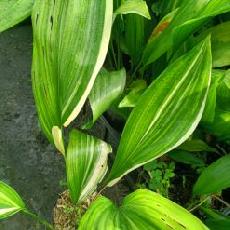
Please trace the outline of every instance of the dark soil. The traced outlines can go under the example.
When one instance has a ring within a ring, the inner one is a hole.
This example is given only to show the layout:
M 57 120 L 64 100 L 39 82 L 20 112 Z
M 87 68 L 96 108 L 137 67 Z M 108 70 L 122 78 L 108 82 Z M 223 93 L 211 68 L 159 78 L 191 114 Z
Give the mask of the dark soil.
M 30 74 L 31 70 L 32 50 L 32 31 L 30 26 L 20 26 L 20 27 L 12 29 L 0 34 L 0 126 L 0 180 L 4 181 L 15 188 L 32 210 L 51 221 L 53 208 L 59 193 L 64 189 L 59 186 L 59 181 L 64 178 L 64 164 L 63 159 L 46 140 L 39 127 L 37 116 L 32 93 L 31 78 Z M 44 229 L 44 227 L 39 226 L 29 218 L 20 214 L 5 221 L 0 222 L 0 230 L 15 230 Z

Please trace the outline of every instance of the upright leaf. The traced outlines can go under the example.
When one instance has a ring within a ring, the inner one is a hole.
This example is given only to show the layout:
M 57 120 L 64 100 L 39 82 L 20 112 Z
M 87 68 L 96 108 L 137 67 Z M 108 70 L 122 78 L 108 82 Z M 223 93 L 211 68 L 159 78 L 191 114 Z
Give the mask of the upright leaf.
M 26 209 L 24 202 L 22 200 L 15 190 L 6 184 L 4 182 L 0 181 L 0 220 L 11 216 L 17 213 L 18 212 Z
M 182 230 L 186 229 L 193 230 L 207 230 L 208 228 L 196 217 L 180 206 L 156 193 L 148 190 L 138 190 L 129 195 L 123 200 L 122 204 L 119 208 L 108 199 L 102 196 L 98 198 L 91 206 L 81 220 L 79 230 L 94 230 L 98 229 L 103 230 L 133 230 L 133 229 L 137 230 L 141 229 L 152 230 L 160 229 L 169 230 Z
M 201 26 L 211 18 L 219 14 L 224 13 L 230 11 L 230 0 L 186 0 L 188 1 L 183 1 L 183 4 L 179 8 L 175 16 L 172 21 L 170 21 L 163 27 L 159 36 L 150 38 L 149 42 L 145 49 L 143 56 L 143 63 L 145 66 L 155 61 L 156 60 L 172 48 L 176 49 L 189 35 L 194 32 Z
M 124 89 L 126 80 L 126 74 L 125 69 L 122 69 L 118 71 L 109 72 L 105 69 L 102 69 L 99 74 L 96 80 L 92 90 L 89 95 L 89 100 L 93 115 L 93 119 L 87 123 L 84 127 L 86 128 L 90 128 L 93 124 L 106 110 L 110 108 L 110 107 L 122 93 Z
M 207 194 L 217 192 L 223 189 L 230 187 L 230 173 L 229 175 L 230 169 L 230 154 L 226 155 L 227 156 L 222 157 L 215 162 L 208 166 L 202 173 L 194 186 L 193 192 L 196 194 Z
M 67 170 L 67 175 L 68 187 L 70 191 L 71 198 L 74 203 L 82 201 L 96 189 L 97 185 L 103 178 L 107 171 L 107 163 L 108 155 L 112 150 L 110 146 L 106 143 L 100 140 L 88 135 L 82 133 L 76 130 L 73 130 L 70 135 L 69 145 L 68 145 L 66 162 Z
M 153 82 L 141 97 L 131 114 L 126 124 L 122 134 L 121 140 L 113 166 L 108 179 L 111 185 L 124 175 L 147 162 L 151 161 L 182 144 L 193 132 L 201 119 L 210 83 L 211 75 L 211 64 L 210 37 L 201 42 L 188 53 L 178 59 L 165 70 L 158 79 Z
M 30 16 L 32 9 L 34 0 L 1 0 L 0 3 L 0 32 L 1 32 L 11 27 L 12 27 L 25 19 Z
M 104 61 L 107 52 L 112 23 L 113 0 L 97 0 L 93 1 L 89 0 L 57 0 L 53 1 L 47 0 L 36 0 L 32 15 L 32 19 L 34 32 L 33 73 L 32 82 L 33 80 L 33 89 L 37 108 L 41 125 L 46 135 L 51 141 L 53 140 L 52 129 L 55 125 L 61 128 L 62 125 L 66 126 L 77 117 L 82 107 L 92 88 L 96 77 Z

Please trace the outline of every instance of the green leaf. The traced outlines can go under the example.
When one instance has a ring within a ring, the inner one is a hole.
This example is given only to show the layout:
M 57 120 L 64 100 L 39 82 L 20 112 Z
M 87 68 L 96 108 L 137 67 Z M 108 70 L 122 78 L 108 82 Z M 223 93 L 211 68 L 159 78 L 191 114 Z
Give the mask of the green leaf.
M 109 72 L 105 69 L 102 69 L 99 74 L 96 80 L 92 90 L 89 96 L 89 100 L 91 107 L 93 115 L 93 119 L 87 123 L 84 127 L 85 128 L 91 128 L 94 122 L 116 101 L 122 93 L 124 89 L 126 80 L 126 74 L 125 69 L 122 69 L 118 71 Z
M 210 19 L 215 16 L 230 11 L 230 4 L 229 0 L 187 0 L 180 6 L 174 17 L 172 21 L 171 20 L 160 30 L 161 34 L 153 39 L 150 39 L 148 44 L 144 52 L 142 61 L 145 66 L 155 61 L 165 53 L 172 48 L 176 50 L 181 43 L 184 41 L 194 32 L 201 26 Z
M 144 92 L 147 87 L 147 85 L 146 81 L 142 80 L 137 80 L 133 82 L 132 83 L 129 88 L 130 92 L 123 98 L 119 105 L 119 108 L 130 107 L 135 107 L 139 99 Z
M 214 193 L 226 188 L 230 187 L 230 173 L 229 175 L 230 169 L 230 154 L 226 155 L 227 156 L 222 157 L 215 162 L 210 165 L 202 172 L 194 186 L 193 190 L 194 194 L 207 194 Z
M 207 95 L 211 78 L 211 64 L 210 41 L 209 37 L 201 43 L 200 43 L 188 53 L 178 59 L 163 72 L 160 77 L 155 80 L 144 93 L 129 117 L 122 134 L 121 140 L 115 160 L 114 164 L 108 178 L 111 185 L 124 175 L 142 165 L 157 158 L 182 144 L 193 133 L 201 118 Z
M 223 71 L 217 70 L 219 71 L 214 71 L 220 74 L 221 75 L 221 79 L 218 83 L 216 90 L 216 102 L 214 118 L 210 121 L 209 119 L 207 122 L 202 122 L 202 127 L 208 132 L 218 137 L 218 139 L 229 142 L 230 144 L 230 131 L 229 133 L 230 127 L 230 102 L 229 104 L 230 98 L 230 71 Z M 207 100 L 208 104 L 215 103 L 214 101 L 210 101 L 210 99 Z
M 30 16 L 32 9 L 34 0 L 1 0 L 0 3 L 0 32 L 1 32 L 10 28 L 14 26 L 19 23 L 25 19 Z
M 128 14 L 132 13 L 141 15 L 142 16 L 148 18 L 146 19 L 151 19 L 151 18 L 148 11 L 148 7 L 145 1 L 141 0 L 124 0 L 121 5 L 114 13 L 114 17 L 119 14 Z
M 205 214 L 208 218 L 205 220 L 205 224 L 211 229 L 209 230 L 229 230 L 230 224 L 230 217 L 228 216 L 224 216 L 217 212 L 217 211 L 210 209 L 202 207 L 201 208 L 201 209 Z
M 207 145 L 203 140 L 199 139 L 192 139 L 188 140 L 178 147 L 179 149 L 192 152 L 197 152 L 201 151 L 214 152 L 215 150 L 215 148 L 212 148 Z
M 15 190 L 6 184 L 4 182 L 0 181 L 0 220 L 11 216 L 17 213 L 18 212 L 26 209 L 24 202 L 22 200 Z
M 139 62 L 141 58 L 146 42 L 146 26 L 145 28 L 146 23 L 146 19 L 143 17 L 139 15 L 135 14 L 128 14 L 130 15 L 127 15 L 123 18 L 124 22 L 124 43 L 127 50 L 127 52 L 130 56 L 132 61 L 132 67 L 135 68 L 134 66 L 136 66 Z
M 223 79 L 225 74 L 225 71 L 219 70 L 214 70 L 213 68 L 212 73 L 212 75 L 210 88 L 208 93 L 207 100 L 202 118 L 202 121 L 205 122 L 210 122 L 214 121 L 215 116 L 216 104 L 216 95 L 218 86 Z
M 207 230 L 208 228 L 196 217 L 191 214 L 185 209 L 173 202 L 165 198 L 158 194 L 148 190 L 140 189 L 127 196 L 123 201 L 120 207 L 118 207 L 105 197 L 101 196 L 95 200 L 81 220 L 79 230 L 94 230 L 98 229 L 103 230 L 136 230 L 143 229 L 154 230 L 158 229 L 171 230 L 182 230 L 186 229 L 193 230 Z
M 96 188 L 98 183 L 102 180 L 108 169 L 107 164 L 108 154 L 113 151 L 110 146 L 106 143 L 92 136 L 87 135 L 80 132 L 74 129 L 70 134 L 70 138 L 68 147 L 67 152 L 66 162 L 67 170 L 67 176 L 68 188 L 69 188 L 72 201 L 75 203 L 82 201 L 93 192 L 94 192 Z
M 41 125 L 46 135 L 50 141 L 53 141 L 52 131 L 53 127 L 58 126 L 60 130 L 62 125 L 66 126 L 77 117 L 82 107 L 92 88 L 97 75 L 102 66 L 107 53 L 112 23 L 113 0 L 70 0 L 66 1 L 60 0 L 53 1 L 47 0 L 36 0 L 32 14 L 32 18 L 34 34 L 34 42 L 32 75 L 33 88 L 36 104 Z
M 230 21 L 223 23 L 211 29 L 212 46 L 213 66 L 214 67 L 218 67 L 229 66 L 230 64 Z
M 174 150 L 170 152 L 169 151 L 168 156 L 177 162 L 182 162 L 180 163 L 188 164 L 196 166 L 204 166 L 205 164 L 203 160 L 199 158 L 193 153 L 188 152 L 183 150 Z

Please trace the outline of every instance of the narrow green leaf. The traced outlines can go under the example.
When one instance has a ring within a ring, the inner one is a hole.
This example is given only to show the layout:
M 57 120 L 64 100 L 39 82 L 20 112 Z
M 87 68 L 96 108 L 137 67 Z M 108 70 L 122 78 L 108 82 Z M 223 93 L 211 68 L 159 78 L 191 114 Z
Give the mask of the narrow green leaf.
M 87 123 L 84 127 L 85 128 L 91 128 L 93 124 L 106 110 L 110 108 L 110 107 L 122 93 L 124 89 L 126 80 L 126 74 L 125 69 L 122 69 L 118 71 L 109 72 L 105 69 L 102 69 L 99 74 L 96 80 L 92 90 L 89 95 L 89 100 L 91 107 L 93 115 L 93 119 Z
M 203 160 L 199 158 L 193 153 L 188 152 L 183 150 L 174 150 L 170 152 L 169 151 L 168 156 L 174 160 L 174 161 L 179 162 L 186 164 L 188 164 L 196 166 L 204 166 L 205 164 Z
M 173 20 L 168 22 L 160 31 L 161 33 L 155 38 L 150 40 L 144 52 L 142 61 L 145 66 L 155 61 L 165 53 L 172 48 L 176 49 L 176 48 L 201 26 L 211 18 L 219 14 L 225 13 L 230 11 L 230 0 L 187 0 L 180 6 Z
M 212 148 L 207 145 L 203 140 L 199 139 L 192 139 L 188 140 L 178 147 L 179 149 L 192 152 L 206 151 L 210 152 L 214 152 L 215 150 L 215 148 Z
M 103 230 L 134 230 L 144 229 L 153 230 L 159 229 L 170 230 L 182 230 L 186 229 L 193 230 L 207 230 L 208 228 L 196 217 L 191 214 L 185 209 L 173 202 L 165 198 L 158 194 L 148 190 L 136 190 L 135 192 L 127 196 L 123 201 L 119 208 L 108 199 L 102 196 L 96 199 L 81 220 L 79 230 L 94 230 L 98 229 Z
M 148 7 L 145 1 L 141 0 L 127 0 L 123 1 L 120 7 L 115 11 L 114 16 L 115 17 L 119 14 L 129 14 L 131 13 L 138 14 L 149 19 L 151 18 L 148 11 Z
M 75 203 L 82 201 L 96 189 L 98 183 L 102 180 L 108 169 L 107 164 L 108 154 L 113 151 L 110 146 L 106 143 L 92 136 L 87 135 L 80 132 L 76 130 L 73 130 L 70 135 L 69 143 L 67 151 L 66 165 L 67 167 L 67 174 L 68 188 L 69 188 L 72 201 Z
M 207 194 L 214 193 L 226 188 L 230 187 L 230 173 L 229 175 L 230 169 L 230 154 L 226 155 L 227 156 L 222 157 L 215 162 L 208 166 L 202 173 L 198 179 L 195 185 L 193 190 L 194 194 Z
M 132 65 L 135 66 L 139 63 L 143 51 L 145 46 L 146 41 L 145 30 L 145 23 L 146 19 L 143 17 L 139 15 L 135 14 L 129 14 L 124 17 L 124 43 L 127 50 L 127 52 L 131 57 L 132 61 Z
M 11 216 L 22 210 L 25 210 L 26 208 L 24 203 L 20 197 L 15 190 L 6 184 L 4 182 L 0 181 L 0 220 Z
M 14 26 L 19 23 L 25 19 L 30 16 L 32 9 L 34 0 L 1 0 L 0 3 L 0 32 L 1 32 L 10 28 Z
M 207 100 L 202 118 L 202 121 L 205 122 L 211 122 L 213 121 L 215 117 L 216 105 L 216 98 L 217 90 L 218 86 L 223 79 L 225 74 L 225 71 L 219 70 L 214 70 L 213 68 L 212 73 L 212 75 L 210 88 L 208 93 Z
M 41 125 L 46 135 L 53 142 L 52 129 L 55 125 L 61 128 L 62 125 L 66 126 L 77 117 L 81 109 L 93 86 L 96 77 L 103 64 L 107 52 L 112 23 L 113 0 L 97 0 L 93 1 L 89 0 L 58 0 L 54 1 L 46 0 L 36 0 L 32 14 L 32 18 L 34 33 L 34 45 L 32 74 L 33 88 L 34 95 Z
M 185 141 L 193 132 L 201 119 L 211 79 L 211 66 L 210 37 L 201 42 L 188 53 L 178 59 L 167 68 L 161 75 L 161 76 L 152 83 L 139 100 L 137 105 L 132 112 L 124 128 L 115 161 L 109 176 L 110 185 L 116 182 L 121 177 L 127 173 L 177 147 Z

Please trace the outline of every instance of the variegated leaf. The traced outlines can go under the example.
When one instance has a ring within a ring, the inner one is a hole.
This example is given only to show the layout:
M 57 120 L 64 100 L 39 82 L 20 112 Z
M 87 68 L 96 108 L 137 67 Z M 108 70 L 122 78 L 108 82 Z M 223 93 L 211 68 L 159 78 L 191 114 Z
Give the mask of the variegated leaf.
M 177 147 L 185 141 L 193 132 L 201 119 L 206 100 L 211 78 L 211 59 L 210 36 L 191 50 L 190 52 L 182 56 L 169 66 L 149 87 L 141 97 L 136 106 L 129 117 L 122 134 L 121 140 L 115 160 L 108 178 L 110 185 L 114 184 L 119 178 L 140 166 L 159 157 L 165 153 Z
M 22 200 L 15 190 L 6 184 L 4 182 L 0 181 L 0 220 L 11 216 L 17 213 L 18 212 L 26 209 L 24 202 Z
M 73 130 L 70 135 L 68 148 L 67 151 L 66 163 L 67 169 L 67 174 L 68 188 L 69 188 L 72 201 L 75 203 L 82 201 L 93 192 L 94 192 L 96 188 L 98 183 L 102 180 L 108 169 L 107 164 L 108 154 L 113 151 L 110 146 L 106 143 L 92 136 L 87 135 L 76 130 Z
M 152 191 L 141 189 L 143 190 L 137 190 L 133 193 L 125 197 L 120 207 L 118 207 L 111 201 L 105 197 L 102 196 L 96 199 L 81 220 L 79 230 L 118 230 L 154 230 L 162 229 L 163 230 L 183 230 L 187 229 L 192 230 L 208 230 L 208 228 L 196 217 L 191 214 L 185 209 L 173 202 Z
M 107 53 L 112 23 L 113 0 L 97 0 L 93 1 L 89 0 L 36 0 L 33 10 L 32 15 L 34 34 L 33 69 L 32 70 L 33 90 L 40 121 L 42 127 L 49 140 L 53 142 L 52 128 L 58 126 L 60 130 L 62 125 L 66 126 L 77 117 L 82 107 L 92 88 L 97 75 L 103 63 Z

